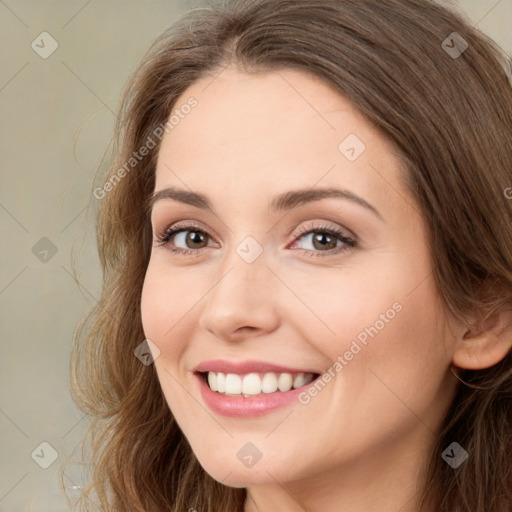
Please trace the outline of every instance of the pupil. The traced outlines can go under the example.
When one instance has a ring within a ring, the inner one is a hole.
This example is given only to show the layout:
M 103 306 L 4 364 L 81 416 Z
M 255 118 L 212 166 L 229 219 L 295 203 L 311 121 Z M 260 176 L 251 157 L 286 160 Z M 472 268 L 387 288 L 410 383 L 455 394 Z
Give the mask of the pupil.
M 330 243 L 323 240 L 327 239 L 331 239 L 331 246 L 334 244 L 334 247 L 328 247 L 329 248 L 334 248 L 336 245 L 336 240 L 328 234 L 323 233 L 317 235 L 313 237 L 314 244 L 317 249 L 316 242 L 320 243 L 320 247 L 322 248 L 326 248 L 329 244 Z
M 190 232 L 189 236 L 188 237 L 188 241 L 189 241 L 193 244 L 200 244 L 202 240 L 203 239 L 204 239 L 203 235 L 198 232 Z

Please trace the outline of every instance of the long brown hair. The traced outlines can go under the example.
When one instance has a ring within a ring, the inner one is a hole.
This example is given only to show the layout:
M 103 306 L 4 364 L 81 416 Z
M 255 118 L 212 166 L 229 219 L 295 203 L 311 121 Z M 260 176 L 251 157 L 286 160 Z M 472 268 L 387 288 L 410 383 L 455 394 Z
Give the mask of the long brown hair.
M 100 301 L 77 330 L 71 364 L 73 399 L 93 419 L 90 430 L 95 466 L 94 480 L 80 502 L 84 510 L 91 510 L 96 500 L 103 510 L 121 512 L 161 511 L 242 512 L 247 490 L 225 487 L 203 471 L 172 415 L 162 393 L 153 365 L 143 365 L 133 354 L 144 338 L 140 308 L 141 290 L 151 251 L 151 227 L 144 208 L 153 190 L 159 138 L 155 136 L 176 107 L 176 99 L 197 79 L 218 74 L 231 62 L 248 71 L 294 68 L 318 76 L 338 89 L 396 147 L 406 163 L 405 181 L 425 221 L 436 281 L 449 314 L 468 323 L 474 311 L 512 310 L 512 202 L 506 192 L 512 187 L 512 92 L 509 61 L 503 51 L 461 14 L 432 0 L 235 0 L 214 7 L 192 10 L 157 38 L 130 79 L 122 97 L 108 172 L 95 194 L 98 199 L 97 239 L 103 274 L 103 288 Z M 469 385 L 460 384 L 427 463 L 421 504 L 437 512 L 510 512 L 512 508 L 512 353 L 491 368 L 459 373 Z M 458 469 L 452 469 L 440 455 L 455 440 L 471 455 Z M 149 154 L 126 166 L 138 149 L 149 144 L 148 137 L 156 143 Z

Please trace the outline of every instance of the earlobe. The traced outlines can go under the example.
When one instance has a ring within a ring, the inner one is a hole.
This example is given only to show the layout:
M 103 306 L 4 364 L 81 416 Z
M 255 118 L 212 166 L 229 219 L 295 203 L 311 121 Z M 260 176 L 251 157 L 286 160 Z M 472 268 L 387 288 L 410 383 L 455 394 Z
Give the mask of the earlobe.
M 452 358 L 452 364 L 459 368 L 475 370 L 488 368 L 500 362 L 510 351 L 512 347 L 512 310 L 503 310 L 490 316 L 471 329 L 467 330 L 461 338 L 457 341 Z

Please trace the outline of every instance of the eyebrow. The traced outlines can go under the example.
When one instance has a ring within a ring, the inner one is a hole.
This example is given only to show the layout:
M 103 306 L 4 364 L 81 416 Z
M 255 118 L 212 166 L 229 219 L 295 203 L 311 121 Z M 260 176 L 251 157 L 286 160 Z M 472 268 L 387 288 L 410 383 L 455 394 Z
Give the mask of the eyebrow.
M 269 205 L 269 211 L 274 213 L 292 210 L 302 205 L 328 198 L 339 198 L 348 200 L 365 208 L 375 214 L 379 219 L 384 220 L 379 211 L 371 204 L 361 197 L 346 189 L 330 188 L 317 188 L 313 189 L 306 189 L 292 190 L 279 195 L 273 198 Z M 214 209 L 209 199 L 203 194 L 185 190 L 174 187 L 168 187 L 155 192 L 148 201 L 147 210 L 149 212 L 157 202 L 166 199 L 172 199 L 214 213 Z

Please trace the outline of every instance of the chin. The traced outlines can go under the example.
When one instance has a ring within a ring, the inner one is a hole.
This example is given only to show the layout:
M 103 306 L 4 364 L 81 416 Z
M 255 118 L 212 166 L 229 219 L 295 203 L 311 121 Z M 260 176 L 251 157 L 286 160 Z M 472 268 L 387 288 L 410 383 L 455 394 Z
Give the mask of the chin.
M 201 458 L 196 455 L 197 459 L 202 467 L 213 479 L 226 486 L 236 488 L 243 488 L 254 485 L 275 484 L 275 480 L 282 481 L 287 480 L 289 476 L 288 472 L 282 468 L 276 467 L 263 458 L 251 467 L 247 467 L 236 458 L 232 462 L 228 462 L 221 456 L 213 458 L 208 456 Z

